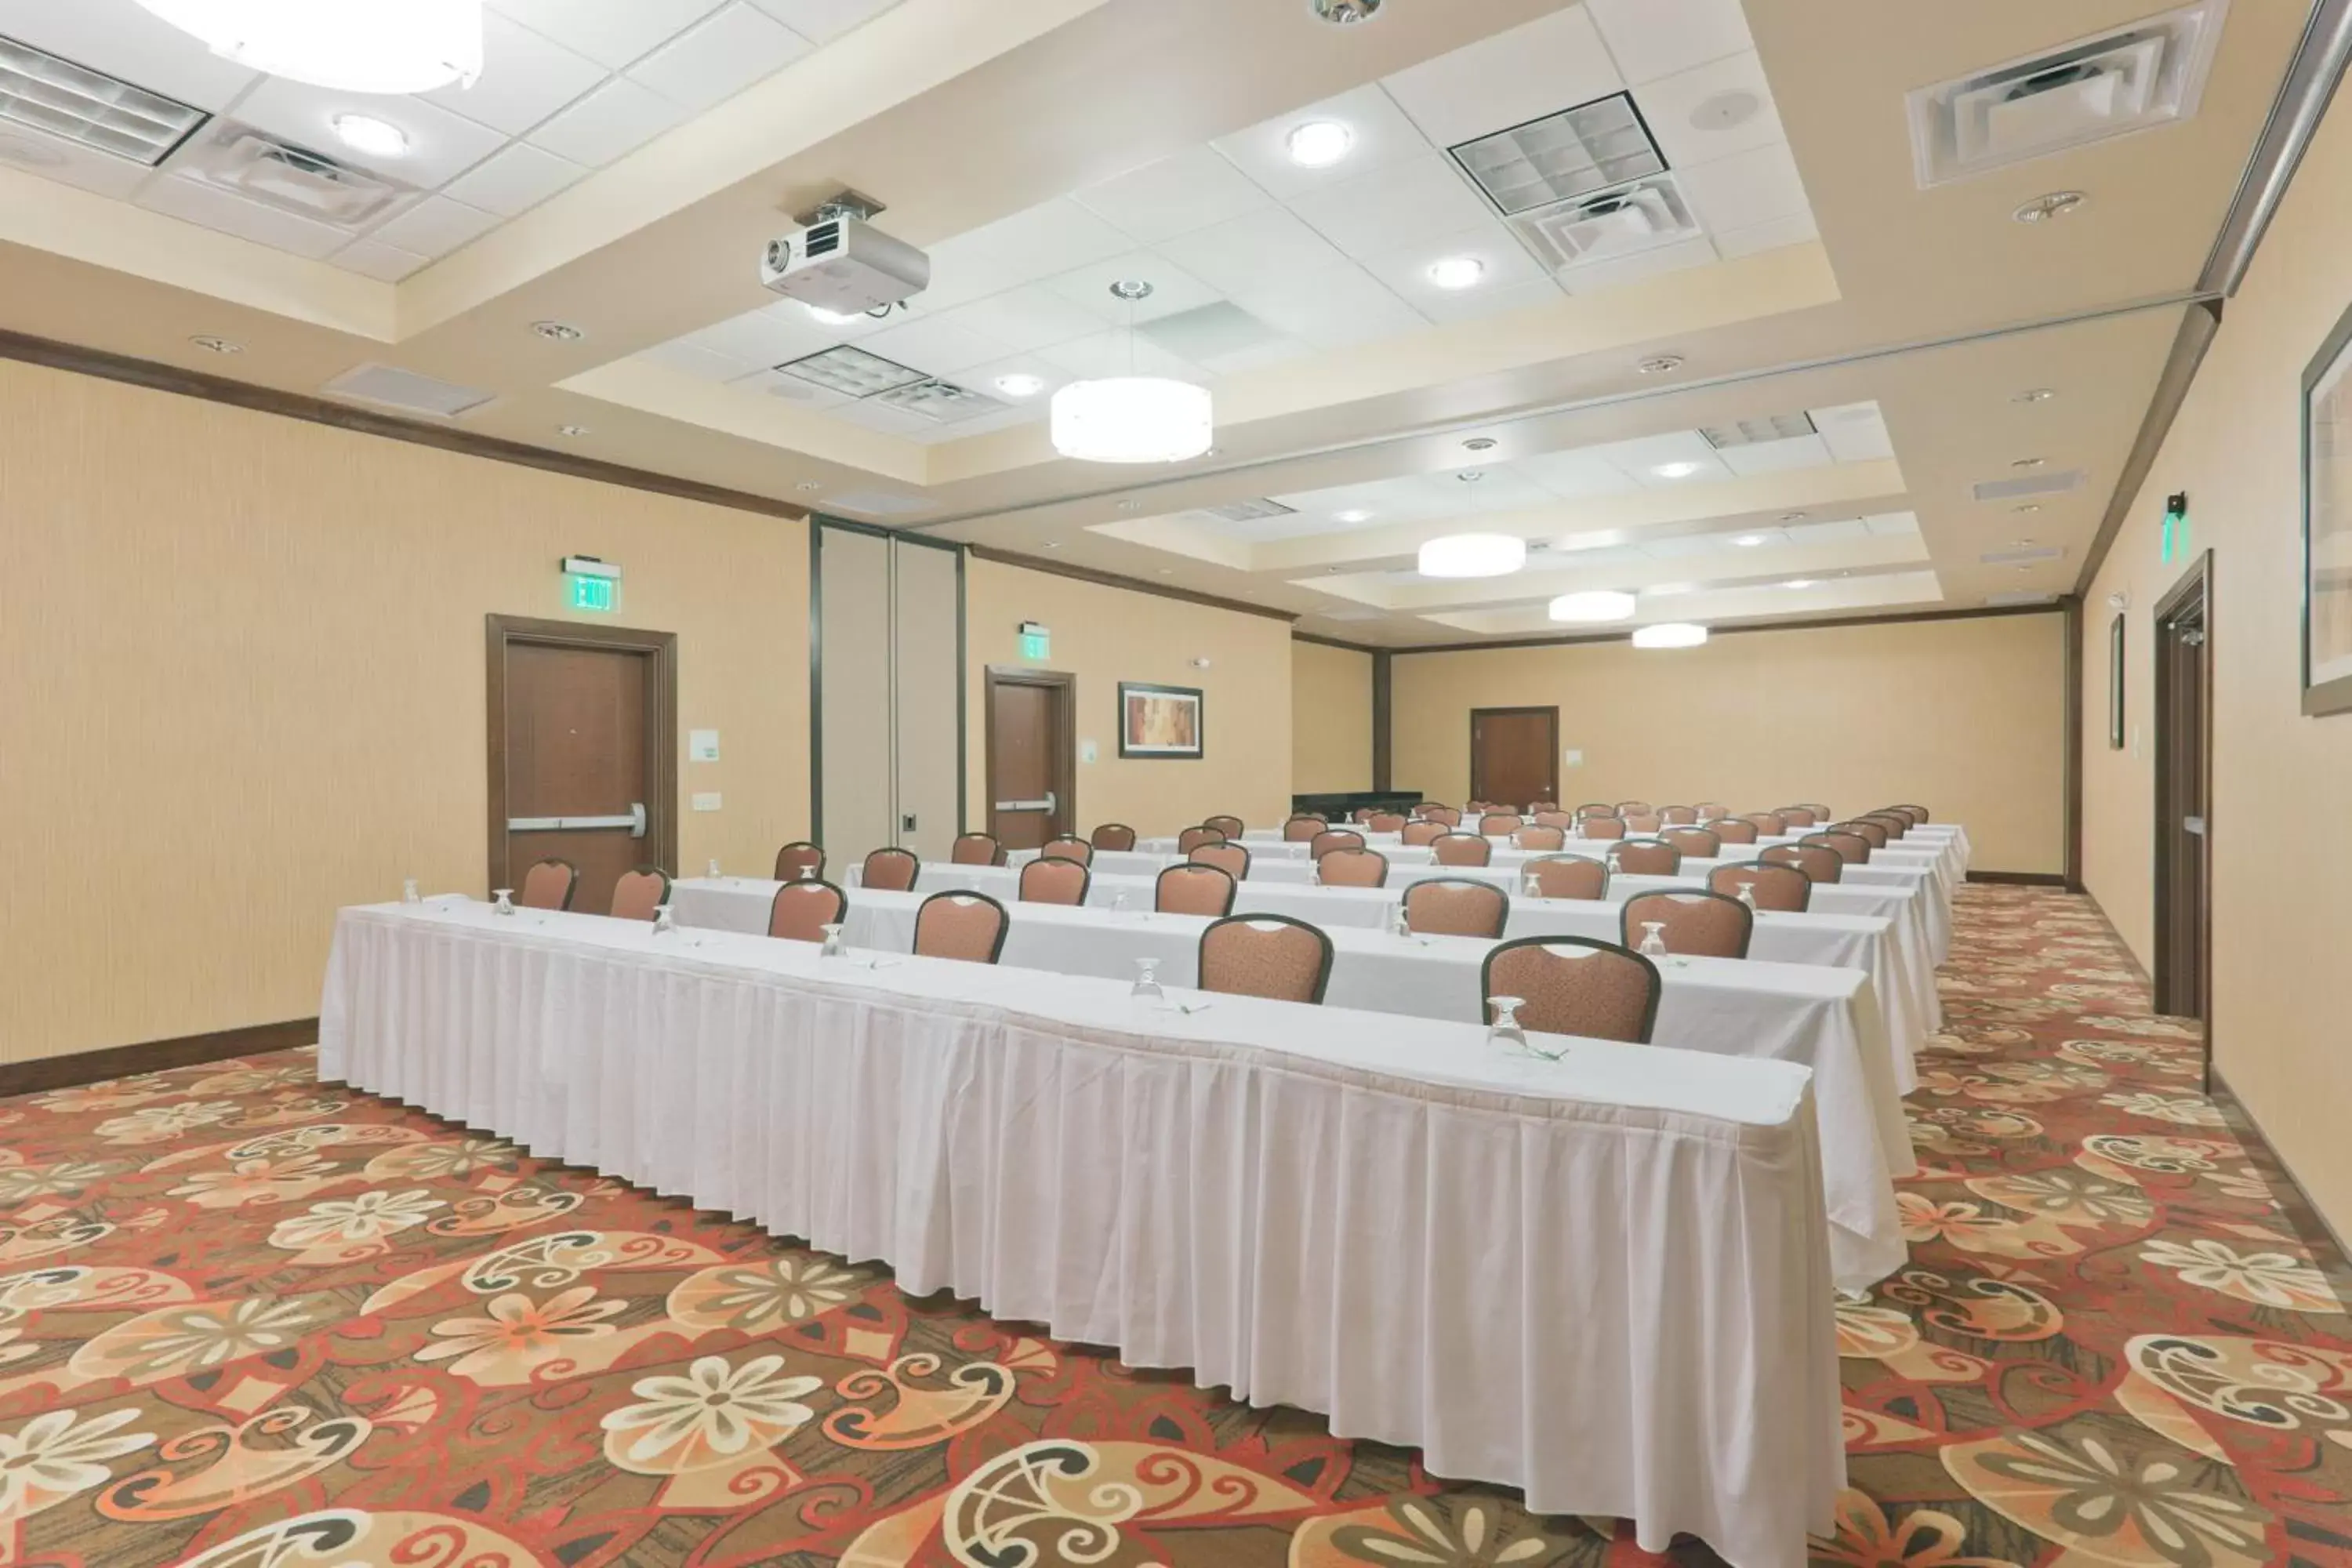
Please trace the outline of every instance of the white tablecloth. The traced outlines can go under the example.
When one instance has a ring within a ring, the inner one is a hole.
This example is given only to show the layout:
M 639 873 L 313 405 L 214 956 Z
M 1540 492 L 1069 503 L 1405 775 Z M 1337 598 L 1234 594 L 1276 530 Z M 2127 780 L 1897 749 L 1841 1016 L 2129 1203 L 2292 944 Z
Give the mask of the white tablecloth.
M 1649 1552 L 1687 1531 L 1743 1568 L 1801 1568 L 1809 1531 L 1826 1535 L 1845 1468 L 1819 1157 L 1807 1073 L 1789 1062 L 1705 1059 L 1661 1049 L 1575 1041 L 1559 1064 L 1496 1053 L 1475 1028 L 1220 997 L 1198 1016 L 1145 1009 L 1120 984 L 909 958 L 877 971 L 798 943 L 533 910 L 501 918 L 472 904 L 347 910 L 339 921 L 320 1005 L 321 1076 L 394 1097 L 855 1260 L 885 1260 L 910 1297 L 945 1289 L 1065 1339 L 1113 1345 L 1134 1365 L 1181 1367 L 1260 1406 L 1286 1403 L 1326 1413 L 1337 1435 L 1420 1447 L 1431 1473 L 1522 1487 L 1532 1511 L 1626 1516 Z

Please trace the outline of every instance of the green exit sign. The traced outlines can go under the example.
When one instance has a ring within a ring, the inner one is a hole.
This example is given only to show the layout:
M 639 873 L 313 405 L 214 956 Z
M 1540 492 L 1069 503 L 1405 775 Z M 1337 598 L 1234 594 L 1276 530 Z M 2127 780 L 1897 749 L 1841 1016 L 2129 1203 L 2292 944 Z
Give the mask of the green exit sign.
M 2169 563 L 2188 554 L 2189 547 L 2189 522 L 2186 492 L 2179 492 L 2168 497 L 2161 533 L 2161 562 Z
M 1021 657 L 1024 659 L 1041 660 L 1050 657 L 1050 629 L 1040 623 L 1024 622 L 1019 626 Z
M 566 556 L 561 563 L 565 584 L 566 605 L 572 610 L 604 614 L 618 611 L 620 567 L 593 556 Z

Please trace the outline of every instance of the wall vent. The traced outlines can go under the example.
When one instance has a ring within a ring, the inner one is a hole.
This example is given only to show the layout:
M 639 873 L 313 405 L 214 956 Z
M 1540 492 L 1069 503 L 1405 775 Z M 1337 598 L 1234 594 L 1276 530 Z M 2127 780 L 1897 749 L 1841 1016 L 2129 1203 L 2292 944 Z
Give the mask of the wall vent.
M 1717 450 L 1798 438 L 1816 433 L 1817 427 L 1810 414 L 1800 413 L 1737 421 L 1729 425 L 1702 427 L 1700 433 Z
M 1199 509 L 1202 514 L 1226 521 L 1238 523 L 1295 514 L 1296 509 L 1269 499 L 1259 499 L 1213 508 Z
M 1556 205 L 1662 172 L 1667 165 L 1629 95 L 1620 92 L 1452 147 L 1449 151 L 1458 164 L 1502 215 L 1508 216 Z
M 395 367 L 365 363 L 335 378 L 322 388 L 326 394 L 406 412 L 449 418 L 493 402 L 496 394 L 455 384 Z
M 854 398 L 864 398 L 932 379 L 920 372 L 846 343 L 773 367 L 776 372 Z
M 343 226 L 354 226 L 376 219 L 409 193 L 409 187 L 340 163 L 331 158 L 273 138 L 244 125 L 229 122 L 195 145 L 173 163 L 174 171 L 233 191 L 268 205 L 309 218 Z
M 2067 469 L 2043 474 L 2034 474 L 1976 483 L 1970 490 L 1977 501 L 2011 500 L 2068 492 L 2081 488 L 2086 481 L 2084 471 L 2078 469 Z
M 0 35 L 0 119 L 149 167 L 158 164 L 210 118 L 205 111 L 11 38 Z
M 1009 405 L 946 380 L 929 379 L 899 387 L 874 395 L 870 403 L 894 407 L 941 425 L 959 423 L 1004 410 Z
M 1509 224 L 1549 267 L 1558 270 L 1636 254 L 1700 235 L 1702 229 L 1672 176 L 1662 172 L 1619 189 L 1516 215 Z
M 2032 547 L 1992 552 L 1980 554 L 1979 563 L 1986 565 L 2020 565 L 2032 563 L 2063 559 L 2067 554 L 2063 547 Z
M 1910 93 L 1907 100 L 1916 181 L 1923 189 L 2194 115 L 2224 23 L 2230 0 L 2202 0 L 2157 17 Z

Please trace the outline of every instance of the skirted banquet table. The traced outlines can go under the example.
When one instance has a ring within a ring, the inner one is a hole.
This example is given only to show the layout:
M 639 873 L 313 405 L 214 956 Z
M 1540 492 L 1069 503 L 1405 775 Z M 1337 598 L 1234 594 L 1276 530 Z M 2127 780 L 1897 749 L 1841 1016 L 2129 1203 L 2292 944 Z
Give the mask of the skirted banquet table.
M 1181 1368 L 1258 1406 L 1288 1404 L 1326 1414 L 1336 1434 L 1420 1447 L 1431 1473 L 1523 1488 L 1532 1511 L 1627 1517 L 1652 1552 L 1688 1531 L 1743 1568 L 1800 1568 L 1809 1531 L 1827 1534 L 1844 1471 L 1832 1281 L 1811 1073 L 1796 1064 L 1536 1036 L 1559 1062 L 1502 1050 L 1476 1026 L 1176 991 L 1156 1007 L 1117 982 L 892 955 L 822 956 L 814 945 L 539 910 L 500 915 L 467 900 L 343 910 L 320 1000 L 320 1073 L 857 1260 L 887 1263 L 908 1296 L 946 1289 L 1066 1340 L 1108 1344 L 1136 1366 Z

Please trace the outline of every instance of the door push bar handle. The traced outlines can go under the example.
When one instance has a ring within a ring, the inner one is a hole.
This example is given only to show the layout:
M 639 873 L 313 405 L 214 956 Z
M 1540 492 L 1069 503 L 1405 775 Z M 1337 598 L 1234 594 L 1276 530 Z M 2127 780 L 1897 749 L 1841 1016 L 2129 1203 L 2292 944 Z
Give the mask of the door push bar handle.
M 2206 830 L 2206 822 L 2203 816 L 2188 816 L 2183 819 L 2183 828 L 2187 833 L 2202 837 Z
M 1055 794 L 1050 793 L 1041 800 L 996 801 L 993 809 L 1003 812 L 1024 811 L 1051 812 L 1055 809 L 1056 798 Z
M 548 832 L 605 829 L 627 829 L 632 837 L 642 839 L 647 832 L 647 813 L 643 802 L 633 802 L 627 815 L 573 816 L 510 817 L 506 825 L 509 832 Z

